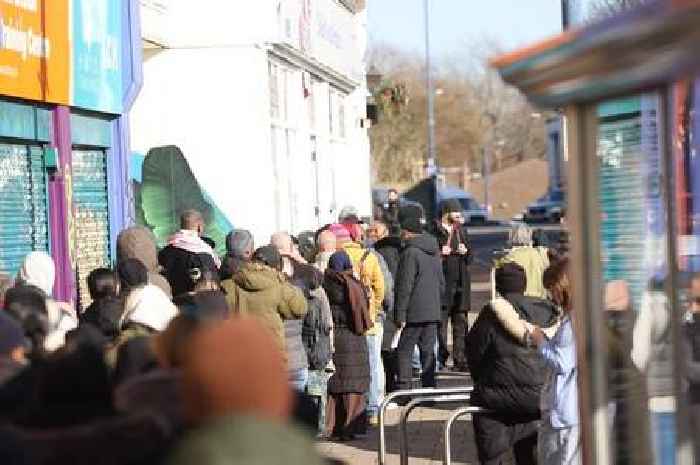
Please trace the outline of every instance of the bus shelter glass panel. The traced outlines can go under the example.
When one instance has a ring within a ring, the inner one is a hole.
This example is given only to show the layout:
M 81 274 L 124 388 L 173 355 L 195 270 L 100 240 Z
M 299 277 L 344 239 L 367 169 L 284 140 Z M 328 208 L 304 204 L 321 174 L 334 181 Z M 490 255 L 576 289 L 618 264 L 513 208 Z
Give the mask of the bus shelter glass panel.
M 674 396 L 674 367 L 672 331 L 674 316 L 666 290 L 668 282 L 666 200 L 661 142 L 661 100 L 658 94 L 652 93 L 602 102 L 598 105 L 597 166 L 600 253 L 601 257 L 601 294 L 606 345 L 608 408 L 612 463 L 644 463 L 675 464 L 675 426 L 676 400 Z
M 679 304 L 683 319 L 680 333 L 682 346 L 681 357 L 681 382 L 683 397 L 680 401 L 686 413 L 689 427 L 687 436 L 690 449 L 694 451 L 695 463 L 700 463 L 700 157 L 700 119 L 697 112 L 700 107 L 700 78 L 676 83 L 672 88 L 671 99 L 673 111 L 671 118 L 671 154 L 676 177 L 675 204 L 674 220 L 676 224 L 677 261 L 678 269 L 677 290 Z

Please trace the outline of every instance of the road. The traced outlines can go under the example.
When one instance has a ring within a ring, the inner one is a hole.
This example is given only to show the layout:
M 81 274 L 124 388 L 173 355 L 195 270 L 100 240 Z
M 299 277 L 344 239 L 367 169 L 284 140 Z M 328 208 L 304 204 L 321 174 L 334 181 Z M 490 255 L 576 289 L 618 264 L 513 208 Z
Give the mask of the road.
M 502 227 L 470 228 L 470 241 L 475 254 L 475 259 L 472 268 L 472 309 L 469 315 L 470 326 L 490 297 L 490 269 L 493 252 L 505 248 L 508 240 L 508 228 Z M 409 424 L 410 464 L 442 464 L 443 453 L 442 428 L 445 420 L 449 414 L 449 407 L 443 408 L 418 408 L 412 416 Z M 318 449 L 324 456 L 339 460 L 350 465 L 377 464 L 378 433 L 375 428 L 364 438 L 345 443 L 322 442 L 318 444 Z M 471 425 L 466 420 L 455 425 L 452 439 L 454 464 L 476 464 L 477 460 Z M 387 422 L 387 465 L 398 464 L 398 427 L 399 409 L 389 412 Z M 468 374 L 442 373 L 438 376 L 438 386 L 451 386 L 470 385 L 470 380 Z M 551 242 L 555 242 L 561 229 L 557 226 L 544 227 Z

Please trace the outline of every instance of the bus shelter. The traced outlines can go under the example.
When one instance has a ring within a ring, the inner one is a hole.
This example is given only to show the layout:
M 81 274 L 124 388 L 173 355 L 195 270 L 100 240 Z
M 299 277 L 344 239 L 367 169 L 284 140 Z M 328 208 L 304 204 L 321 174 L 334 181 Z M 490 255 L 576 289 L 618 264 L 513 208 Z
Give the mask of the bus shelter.
M 650 3 L 619 16 L 570 31 L 552 39 L 496 58 L 491 62 L 506 82 L 516 86 L 538 107 L 560 110 L 565 116 L 566 155 L 568 159 L 569 214 L 567 220 L 572 240 L 572 263 L 579 373 L 579 403 L 584 463 L 683 464 L 700 463 L 700 342 L 694 341 L 696 327 L 700 335 L 700 119 L 697 114 L 700 101 L 700 0 L 670 0 Z

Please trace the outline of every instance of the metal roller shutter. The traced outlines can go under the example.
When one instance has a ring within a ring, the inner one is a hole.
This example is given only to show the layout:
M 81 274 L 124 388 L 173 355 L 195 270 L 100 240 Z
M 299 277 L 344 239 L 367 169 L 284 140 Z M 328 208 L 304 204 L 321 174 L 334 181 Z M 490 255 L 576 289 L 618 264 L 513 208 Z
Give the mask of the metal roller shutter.
M 29 252 L 38 250 L 49 251 L 47 184 L 43 152 L 42 147 L 0 143 L 0 271 L 8 273 L 14 276 L 20 267 L 24 258 Z
M 73 201 L 75 228 L 76 252 L 76 270 L 78 281 L 79 308 L 85 308 L 91 303 L 87 283 L 87 277 L 91 271 L 97 268 L 110 266 L 109 223 L 107 174 L 105 153 L 100 150 L 74 150 L 72 166 L 73 180 Z

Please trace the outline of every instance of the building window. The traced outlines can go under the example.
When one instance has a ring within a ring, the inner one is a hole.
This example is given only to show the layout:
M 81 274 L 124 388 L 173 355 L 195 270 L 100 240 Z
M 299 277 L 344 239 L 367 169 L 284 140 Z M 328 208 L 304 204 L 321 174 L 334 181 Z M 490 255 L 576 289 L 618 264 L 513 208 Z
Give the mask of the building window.
M 337 91 L 331 90 L 329 93 L 329 130 L 332 137 L 341 138 L 346 138 L 346 113 L 345 103 L 346 95 Z
M 270 98 L 270 114 L 271 118 L 276 119 L 280 117 L 279 87 L 278 78 L 278 66 L 272 62 L 269 62 L 269 76 Z
M 338 136 L 341 138 L 346 138 L 345 113 L 345 100 L 342 95 L 338 95 L 338 101 L 339 99 L 338 106 Z

